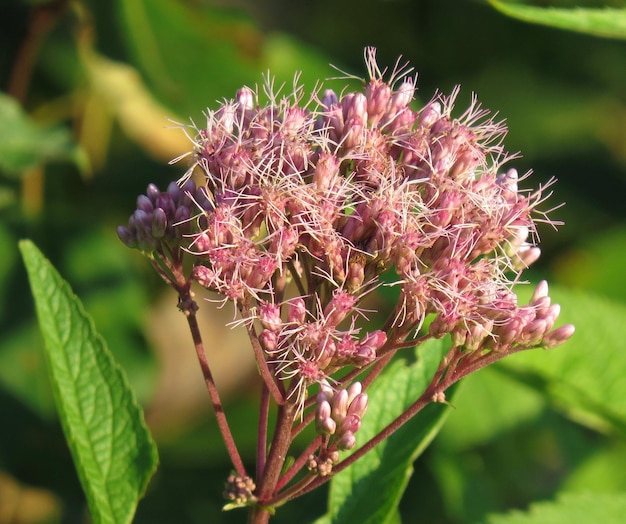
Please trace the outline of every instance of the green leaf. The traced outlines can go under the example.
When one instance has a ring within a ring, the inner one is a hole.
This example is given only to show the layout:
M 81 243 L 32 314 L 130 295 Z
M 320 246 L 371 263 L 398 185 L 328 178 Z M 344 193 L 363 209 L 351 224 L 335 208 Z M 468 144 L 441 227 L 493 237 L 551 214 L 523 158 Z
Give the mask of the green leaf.
M 21 241 L 20 247 L 27 270 L 45 343 L 50 376 L 63 428 L 95 523 L 131 523 L 139 499 L 143 494 L 158 462 L 156 448 L 143 419 L 142 411 L 122 371 L 112 358 L 103 340 L 95 331 L 93 323 L 80 302 L 63 279 L 30 241 Z
M 626 382 L 623 377 L 626 366 L 626 353 L 623 345 L 626 338 L 626 306 L 622 303 L 583 292 L 574 292 L 553 287 L 550 292 L 552 302 L 561 304 L 560 324 L 571 323 L 576 326 L 576 333 L 566 344 L 549 351 L 533 351 L 523 352 L 503 360 L 497 365 L 499 369 L 545 393 L 559 409 L 574 420 L 597 430 L 618 432 L 626 436 Z M 527 298 L 533 290 L 525 289 L 523 295 Z
M 442 425 L 448 412 L 448 406 L 441 404 L 430 404 L 391 436 L 351 466 L 334 477 L 331 484 L 329 506 L 330 514 L 327 521 L 336 524 L 344 523 L 379 524 L 397 522 L 397 507 L 412 472 L 412 464 L 432 440 Z M 444 354 L 444 342 L 440 340 L 431 340 L 417 348 L 417 359 L 413 362 L 398 360 L 390 364 L 384 373 L 380 375 L 368 390 L 369 399 L 368 408 L 362 427 L 357 434 L 358 443 L 362 444 L 377 434 L 414 402 L 428 386 Z
M 595 36 L 611 38 L 626 39 L 626 8 L 577 8 L 540 7 L 512 1 L 487 0 L 493 7 L 508 16 L 527 22 L 545 25 L 562 29 L 590 34 Z
M 515 511 L 505 515 L 490 516 L 486 522 L 490 524 L 556 524 L 589 523 L 616 524 L 623 523 L 626 512 L 626 494 L 562 494 L 556 502 L 544 502 L 532 504 L 528 512 Z
M 471 374 L 463 379 L 451 413 L 437 439 L 437 448 L 442 447 L 448 450 L 464 450 L 487 444 L 493 439 L 514 429 L 535 420 L 545 407 L 546 401 L 540 393 L 524 384 L 499 371 L 498 363 Z M 481 409 L 476 406 L 489 406 L 489 409 Z
M 24 113 L 17 101 L 0 92 L 0 169 L 8 174 L 17 175 L 30 168 L 52 161 L 69 161 L 75 164 L 83 171 L 88 169 L 88 162 L 84 151 L 77 146 L 72 139 L 70 132 L 66 128 L 58 127 L 43 128 L 37 125 Z
M 601 446 L 596 449 L 570 472 L 561 487 L 562 490 L 567 492 L 626 493 L 626 468 L 616 467 L 616 464 L 626 464 L 626 440 L 622 439 L 613 441 L 606 439 Z

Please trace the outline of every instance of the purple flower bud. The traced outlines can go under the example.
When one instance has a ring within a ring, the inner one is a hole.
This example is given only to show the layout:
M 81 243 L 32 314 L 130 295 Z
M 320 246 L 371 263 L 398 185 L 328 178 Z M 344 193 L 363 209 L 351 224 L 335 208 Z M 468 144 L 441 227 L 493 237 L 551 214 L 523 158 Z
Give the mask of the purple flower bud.
M 139 195 L 137 198 L 136 204 L 136 208 L 148 213 L 152 212 L 154 208 L 152 201 L 145 195 Z
M 153 211 L 152 216 L 152 221 L 151 234 L 155 239 L 159 239 L 164 237 L 168 223 L 167 222 L 167 218 L 165 212 L 160 208 L 158 208 Z
M 336 432 L 340 435 L 346 433 L 356 433 L 360 429 L 362 422 L 361 417 L 356 414 L 348 414 L 341 422 Z
M 196 185 L 193 179 L 189 178 L 182 184 L 181 189 L 186 198 L 188 198 L 188 194 L 193 196 L 196 191 Z
M 148 213 L 140 209 L 136 209 L 128 222 L 135 225 L 138 230 L 150 230 L 152 226 L 152 213 Z
M 170 182 L 167 188 L 167 192 L 174 203 L 178 203 L 184 195 L 184 193 L 176 182 Z
M 408 106 L 412 100 L 414 95 L 415 89 L 414 81 L 411 79 L 406 79 L 393 94 L 390 101 L 388 111 L 389 114 L 397 113 Z
M 531 322 L 526 325 L 522 331 L 520 338 L 523 343 L 530 346 L 538 344 L 543 338 L 547 330 L 547 324 L 545 320 L 541 318 L 537 318 Z
M 333 106 L 338 105 L 339 101 L 337 94 L 331 89 L 326 89 L 323 94 L 322 99 L 322 103 L 326 108 L 330 108 Z
M 544 316 L 544 320 L 546 321 L 546 332 L 552 329 L 560 313 L 561 308 L 559 304 L 554 304 L 549 307 Z
M 360 343 L 357 352 L 357 358 L 365 364 L 373 361 L 376 357 L 376 352 L 386 343 L 387 339 L 386 333 L 380 330 L 376 330 L 376 331 L 368 333 Z
M 520 247 L 515 255 L 513 259 L 513 267 L 518 270 L 527 268 L 539 259 L 541 252 L 540 248 L 536 246 L 525 244 Z
M 142 229 L 137 229 L 137 239 L 138 247 L 141 251 L 150 252 L 154 251 L 157 248 L 158 242 L 150 233 L 148 230 Z
M 176 208 L 174 201 L 171 195 L 167 193 L 161 193 L 157 198 L 155 203 L 155 207 L 161 208 L 168 216 L 174 216 Z M 177 190 L 179 191 L 178 187 L 176 186 Z
M 117 226 L 117 232 L 118 236 L 123 243 L 129 248 L 133 249 L 137 247 L 137 242 L 136 238 L 127 227 L 123 226 Z
M 155 184 L 151 183 L 147 186 L 146 194 L 153 204 L 156 203 L 157 198 L 159 197 L 161 193 L 157 186 Z

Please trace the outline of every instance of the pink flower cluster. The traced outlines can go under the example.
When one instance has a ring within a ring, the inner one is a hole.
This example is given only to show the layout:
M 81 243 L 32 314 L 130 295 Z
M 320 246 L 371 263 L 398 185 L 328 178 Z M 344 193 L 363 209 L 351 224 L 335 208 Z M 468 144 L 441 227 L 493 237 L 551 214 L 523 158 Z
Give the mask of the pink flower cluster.
M 268 88 L 269 103 L 262 105 L 256 92 L 244 87 L 236 99 L 207 114 L 207 123 L 195 139 L 194 158 L 203 173 L 211 207 L 201 210 L 200 229 L 188 248 L 197 256 L 194 277 L 200 284 L 235 302 L 246 319 L 260 321 L 262 346 L 280 379 L 294 379 L 301 399 L 307 387 L 343 367 L 368 364 L 419 329 L 429 314 L 433 319 L 427 331 L 436 338 L 451 333 L 456 344 L 472 351 L 506 351 L 515 346 L 553 346 L 569 338 L 571 327 L 551 332 L 559 308 L 546 306 L 548 293 L 542 291 L 541 305 L 519 307 L 509 279 L 540 256 L 534 243 L 537 206 L 544 200 L 544 187 L 532 193 L 519 190 L 516 170 L 499 171 L 508 157 L 501 146 L 506 130 L 475 102 L 458 119 L 451 116 L 457 92 L 448 97 L 438 95 L 418 111 L 411 108 L 416 79 L 397 69 L 386 81 L 376 63 L 374 50 L 368 48 L 366 58 L 370 77 L 363 92 L 347 92 L 340 97 L 328 89 L 320 99 L 304 100 L 301 88 L 280 99 Z M 377 286 L 382 272 L 394 274 L 391 284 L 400 287 L 400 299 L 383 331 L 363 332 L 355 327 L 361 300 Z M 284 290 L 288 281 L 295 281 L 297 295 L 286 298 Z
M 520 189 L 517 171 L 501 167 L 511 158 L 501 146 L 507 127 L 493 119 L 473 98 L 469 108 L 458 117 L 452 115 L 458 89 L 449 96 L 437 94 L 419 110 L 412 107 L 417 82 L 410 69 L 396 66 L 389 76 L 377 66 L 374 49 L 365 50 L 369 77 L 362 92 L 316 92 L 307 99 L 299 85 L 287 96 L 279 96 L 268 80 L 264 95 L 247 88 L 206 115 L 206 125 L 194 132 L 193 164 L 184 180 L 185 210 L 193 199 L 199 211 L 193 219 L 181 216 L 178 224 L 185 232 L 183 249 L 194 259 L 190 278 L 233 304 L 247 328 L 258 359 L 282 401 L 293 403 L 302 415 L 311 385 L 320 384 L 315 420 L 327 452 L 314 456 L 311 468 L 327 470 L 327 461 L 336 462 L 336 450 L 350 448 L 367 405 L 367 396 L 340 379 L 352 370 L 372 365 L 397 350 L 428 338 L 452 335 L 450 367 L 466 365 L 489 354 L 503 355 L 533 347 L 554 347 L 572 336 L 573 326 L 554 327 L 560 308 L 550 303 L 546 283 L 540 283 L 529 305 L 520 306 L 511 289 L 522 271 L 539 257 L 535 222 L 549 219 L 537 209 L 548 196 L 546 186 L 530 192 Z M 174 238 L 181 248 L 181 235 L 171 235 L 154 243 L 145 237 L 154 229 L 164 230 L 165 216 L 177 217 L 173 207 L 168 214 L 153 210 L 163 199 L 150 187 L 151 198 L 140 200 L 145 209 L 119 234 L 128 245 L 161 249 L 165 240 Z M 363 300 L 380 285 L 396 286 L 399 298 L 382 327 L 369 329 Z

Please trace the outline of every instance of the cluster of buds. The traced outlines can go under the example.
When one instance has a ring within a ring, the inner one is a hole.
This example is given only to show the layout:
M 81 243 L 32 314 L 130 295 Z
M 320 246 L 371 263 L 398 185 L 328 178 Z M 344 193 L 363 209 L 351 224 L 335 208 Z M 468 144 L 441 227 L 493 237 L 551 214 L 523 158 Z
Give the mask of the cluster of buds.
M 167 245 L 171 245 L 180 248 L 183 237 L 192 231 L 191 218 L 196 215 L 198 203 L 206 200 L 205 193 L 197 189 L 193 180 L 188 180 L 181 187 L 175 182 L 171 182 L 166 191 L 162 192 L 152 183 L 148 185 L 145 195 L 138 195 L 136 209 L 130 218 L 127 226 L 118 226 L 117 231 L 118 235 L 124 244 L 131 248 L 135 248 L 148 253 L 153 252 Z
M 246 325 L 264 382 L 279 406 L 296 406 L 294 418 L 314 422 L 322 443 L 308 458 L 308 468 L 323 476 L 331 471 L 340 451 L 353 449 L 368 399 L 354 379 L 358 373 L 416 342 L 451 335 L 452 345 L 438 376 L 455 378 L 519 350 L 560 345 L 573 334 L 573 326 L 554 327 L 560 308 L 550 303 L 545 282 L 539 284 L 529 305 L 519 306 L 512 288 L 523 270 L 540 257 L 536 221 L 552 223 L 538 208 L 546 200 L 551 182 L 531 192 L 518 187 L 523 180 L 514 169 L 501 169 L 512 157 L 501 146 L 507 129 L 473 99 L 468 109 L 456 118 L 452 115 L 459 89 L 448 96 L 438 93 L 419 110 L 412 107 L 417 82 L 410 69 L 396 66 L 389 76 L 378 68 L 373 48 L 365 50 L 369 77 L 362 92 L 314 92 L 308 99 L 300 86 L 281 98 L 268 79 L 264 95 L 247 87 L 206 115 L 206 126 L 194 128 L 192 164 L 179 187 L 172 184 L 164 194 L 151 185 L 127 225 L 117 230 L 125 244 L 167 259 L 160 265 L 179 266 L 175 288 L 187 292 L 192 281 L 234 304 L 239 323 Z M 371 327 L 362 301 L 381 285 L 396 287 L 399 298 L 380 327 Z M 308 397 L 316 383 L 322 386 L 316 402 Z M 172 261 L 176 248 L 191 262 Z M 432 399 L 445 400 L 444 390 L 433 391 Z M 266 482 L 260 491 L 269 498 Z
M 325 448 L 340 451 L 352 449 L 356 443 L 355 434 L 361 426 L 362 418 L 367 408 L 368 397 L 366 393 L 362 392 L 361 382 L 355 382 L 346 389 L 341 389 L 334 392 L 327 381 L 323 381 L 316 400 L 317 405 L 316 410 L 315 424 L 317 432 L 322 435 L 333 436 L 332 442 Z
M 248 505 L 254 502 L 255 500 L 253 493 L 256 487 L 254 482 L 249 476 L 240 476 L 236 474 L 231 474 L 227 479 L 224 492 L 224 498 L 229 501 L 234 505 L 239 506 Z

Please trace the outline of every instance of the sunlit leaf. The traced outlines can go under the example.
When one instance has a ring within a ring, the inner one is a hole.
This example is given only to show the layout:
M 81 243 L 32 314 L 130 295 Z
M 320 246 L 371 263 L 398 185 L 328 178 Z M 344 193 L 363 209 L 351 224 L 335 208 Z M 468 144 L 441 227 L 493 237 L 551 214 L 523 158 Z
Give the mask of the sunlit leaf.
M 470 375 L 461 382 L 459 394 L 455 398 L 454 407 L 437 439 L 437 445 L 456 450 L 465 449 L 487 444 L 492 439 L 536 418 L 546 405 L 545 399 L 534 389 L 498 371 L 498 364 L 488 367 Z
M 561 304 L 559 323 L 573 323 L 576 327 L 576 333 L 566 344 L 549 351 L 527 351 L 505 359 L 499 365 L 499 369 L 543 392 L 560 409 L 576 421 L 602 431 L 618 431 L 626 436 L 626 382 L 623 377 L 626 366 L 626 354 L 623 343 L 626 338 L 626 305 L 591 294 L 554 288 L 549 292 L 553 302 Z M 528 295 L 531 290 L 524 290 L 524 295 Z
M 20 246 L 35 300 L 39 323 L 45 343 L 50 376 L 63 428 L 95 523 L 123 524 L 131 522 L 139 499 L 143 494 L 157 465 L 157 451 L 143 419 L 142 411 L 121 369 L 114 361 L 103 340 L 95 331 L 93 323 L 68 285 L 30 241 L 21 241 Z
M 578 7 L 572 8 L 533 6 L 526 3 L 515 1 L 487 0 L 493 7 L 507 15 L 527 22 L 545 25 L 562 29 L 585 33 L 602 37 L 626 39 L 626 8 L 586 8 Z
M 505 515 L 497 515 L 487 518 L 487 524 L 557 524 L 588 523 L 619 524 L 623 522 L 626 514 L 626 494 L 563 494 L 554 502 L 543 502 L 533 504 L 527 512 L 515 511 Z

